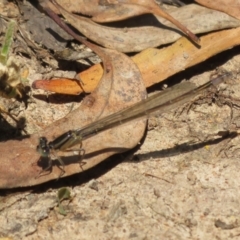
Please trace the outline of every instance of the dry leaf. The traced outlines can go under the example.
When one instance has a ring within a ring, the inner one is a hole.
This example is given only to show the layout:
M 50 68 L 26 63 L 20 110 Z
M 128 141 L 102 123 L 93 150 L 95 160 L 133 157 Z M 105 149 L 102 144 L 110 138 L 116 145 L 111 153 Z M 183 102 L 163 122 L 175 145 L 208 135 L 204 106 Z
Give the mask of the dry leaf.
M 83 87 L 79 80 L 75 79 L 71 79 L 61 78 L 60 79 L 42 80 L 37 80 L 33 82 L 32 87 L 34 89 L 41 89 L 57 93 L 73 95 L 78 95 L 83 92 L 87 92 L 84 89 L 84 85 Z
M 196 42 L 197 44 L 200 40 L 188 29 L 184 26 L 178 21 L 169 14 L 161 9 L 156 3 L 154 0 L 123 0 L 119 1 L 99 1 L 99 6 L 100 4 L 109 8 L 105 12 L 101 11 L 96 15 L 94 15 L 92 19 L 93 21 L 102 22 L 110 22 L 118 20 L 122 20 L 126 19 L 130 17 L 136 16 L 144 14 L 151 13 L 164 18 L 172 23 L 184 32 L 191 40 Z
M 194 0 L 200 4 L 213 9 L 227 13 L 227 14 L 236 18 L 240 20 L 240 2 L 237 0 L 227 0 L 229 1 L 223 0 L 217 0 L 213 1 L 205 0 Z
M 88 18 L 83 17 L 72 14 L 62 9 L 62 13 L 69 23 L 91 40 L 107 48 L 115 49 L 122 52 L 135 52 L 143 50 L 150 47 L 154 47 L 173 42 L 181 36 L 178 30 L 177 31 L 173 25 L 163 18 L 157 17 L 157 20 L 150 15 L 146 15 L 137 21 L 135 19 L 131 19 L 132 24 L 136 27 L 125 25 L 125 28 L 103 26 L 95 23 Z M 197 5 L 191 4 L 171 12 L 172 16 L 177 19 L 190 29 L 194 29 L 194 33 L 201 33 L 227 28 L 236 27 L 240 25 L 239 21 L 223 13 L 202 7 Z M 159 21 L 164 27 L 165 29 L 159 28 Z
M 86 1 L 84 0 L 71 1 L 67 0 L 57 0 L 57 2 L 67 10 L 70 12 L 76 13 L 80 13 L 83 15 L 89 16 L 93 16 L 98 13 L 102 10 L 105 10 L 105 7 L 98 4 L 98 1 L 100 0 L 88 0 L 86 5 Z M 60 12 L 57 7 L 49 1 L 42 1 L 40 3 L 43 8 L 49 8 L 54 12 L 57 14 L 60 14 Z
M 150 48 L 145 50 L 131 58 L 137 65 L 142 75 L 146 87 L 149 87 L 157 83 L 162 81 L 171 76 L 190 67 L 202 62 L 211 57 L 217 54 L 235 46 L 240 45 L 240 27 L 235 29 L 225 30 L 218 32 L 209 34 L 205 36 L 201 37 L 201 43 L 202 45 L 200 49 L 196 49 L 186 38 L 182 38 L 172 45 L 168 47 L 161 49 Z M 86 92 L 92 92 L 96 87 L 103 73 L 103 70 L 101 64 L 97 64 L 78 74 L 78 78 L 83 82 L 84 90 Z M 42 80 L 36 81 L 39 88 L 49 91 L 52 91 L 65 94 L 69 94 L 69 91 L 65 91 L 62 87 L 58 86 L 58 88 L 55 87 L 55 80 L 50 81 Z M 71 86 L 71 94 L 82 92 L 82 89 L 76 81 L 64 79 L 64 84 Z
M 36 178 L 42 169 L 36 164 L 39 159 L 39 155 L 36 151 L 39 136 L 45 136 L 50 140 L 71 129 L 79 128 L 99 118 L 110 114 L 141 100 L 146 97 L 145 88 L 140 73 L 136 65 L 126 56 L 113 50 L 101 49 L 105 55 L 103 61 L 107 66 L 100 84 L 96 91 L 86 98 L 78 109 L 72 112 L 62 119 L 52 124 L 39 134 L 35 134 L 20 141 L 14 140 L 0 143 L 0 150 L 2 157 L 0 168 L 0 188 L 11 188 L 39 184 L 54 179 L 58 178 L 60 171 L 57 166 L 53 166 L 52 173 L 38 178 Z M 92 137 L 83 142 L 83 146 L 86 151 L 85 157 L 86 163 L 82 168 L 88 169 L 116 153 L 121 152 L 134 147 L 142 137 L 144 132 L 146 122 L 141 120 L 105 132 Z M 66 172 L 64 176 L 68 176 L 82 171 L 78 164 L 79 156 L 63 157 Z M 63 153 L 59 153 L 61 157 Z
M 38 161 L 40 157 L 36 151 L 39 135 L 47 137 L 50 141 L 63 133 L 72 129 L 80 128 L 89 123 L 99 118 L 110 114 L 141 100 L 146 97 L 146 92 L 141 75 L 137 67 L 131 59 L 125 55 L 114 50 L 104 49 L 88 42 L 84 38 L 76 37 L 79 41 L 83 42 L 100 56 L 103 62 L 104 68 L 104 72 L 100 83 L 97 89 L 90 95 L 84 99 L 80 107 L 66 116 L 66 117 L 55 122 L 40 133 L 32 135 L 28 138 L 22 139 L 21 141 L 13 140 L 0 143 L 0 150 L 3 160 L 0 167 L 0 188 L 9 188 L 25 186 L 29 186 L 42 183 L 59 177 L 60 171 L 56 166 L 52 166 L 52 172 L 43 176 L 38 177 L 39 172 L 46 166 L 41 165 L 42 161 Z M 76 155 L 72 152 L 65 153 L 61 152 L 58 153 L 65 165 L 65 177 L 93 167 L 113 154 L 125 151 L 132 148 L 137 145 L 144 133 L 146 121 L 141 120 L 99 134 L 83 142 L 83 147 L 85 150 L 84 160 L 87 162 L 80 168 L 79 164 L 80 156 Z M 58 22 L 64 28 L 64 23 Z

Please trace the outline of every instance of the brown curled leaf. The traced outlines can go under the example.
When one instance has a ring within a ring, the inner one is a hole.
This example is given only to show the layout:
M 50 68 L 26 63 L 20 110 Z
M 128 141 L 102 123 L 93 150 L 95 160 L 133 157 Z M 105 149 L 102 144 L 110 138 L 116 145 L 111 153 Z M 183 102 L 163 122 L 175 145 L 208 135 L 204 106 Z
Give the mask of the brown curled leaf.
M 57 121 L 39 133 L 31 136 L 20 141 L 14 140 L 0 143 L 1 160 L 0 171 L 0 188 L 10 188 L 36 185 L 59 177 L 60 169 L 54 165 L 50 174 L 43 175 L 39 176 L 39 172 L 47 165 L 42 164 L 44 160 L 39 161 L 40 157 L 36 150 L 38 143 L 38 137 L 44 136 L 51 141 L 61 134 L 72 129 L 80 128 L 89 123 L 99 118 L 110 114 L 141 100 L 146 97 L 146 92 L 141 75 L 137 67 L 131 59 L 125 55 L 114 50 L 104 49 L 88 42 L 84 39 L 80 38 L 78 39 L 83 42 L 97 52 L 103 61 L 104 71 L 100 83 L 96 89 L 90 96 L 86 97 L 80 107 L 66 116 L 66 117 Z M 81 168 L 79 165 L 80 158 L 79 153 L 68 152 L 68 156 L 62 152 L 57 153 L 62 159 L 65 165 L 65 177 L 93 167 L 113 154 L 125 151 L 132 148 L 138 144 L 144 133 L 146 121 L 140 120 L 133 123 L 109 130 L 95 136 L 83 142 L 83 147 L 85 151 L 84 159 L 86 163 Z M 58 165 L 58 161 L 54 162 Z M 64 29 L 64 24 L 61 25 Z
M 145 88 L 139 70 L 132 60 L 123 54 L 114 50 L 102 49 L 104 53 L 103 62 L 108 65 L 105 69 L 102 79 L 97 89 L 89 97 L 85 98 L 83 102 L 79 108 L 69 114 L 64 118 L 54 123 L 38 134 L 31 135 L 30 137 L 20 140 L 13 140 L 0 143 L 1 160 L 0 171 L 0 188 L 10 188 L 36 185 L 59 177 L 60 171 L 57 166 L 53 165 L 52 172 L 43 176 L 36 178 L 42 169 L 37 163 L 39 159 L 39 155 L 36 151 L 39 136 L 45 136 L 50 140 L 52 140 L 61 134 L 71 129 L 77 129 L 101 117 L 117 111 L 143 99 L 146 95 Z M 89 169 L 112 155 L 133 148 L 143 136 L 146 122 L 141 120 L 102 133 L 92 137 L 83 142 L 83 146 L 86 151 L 85 158 L 86 164 L 81 167 L 84 169 Z M 63 157 L 64 153 L 59 153 L 63 158 L 66 172 L 64 176 L 65 177 L 82 171 L 78 162 L 80 156 L 69 153 L 71 157 Z M 88 98 L 95 99 L 89 104 Z M 110 59 L 105 59 L 107 55 Z M 55 161 L 56 165 L 59 162 Z

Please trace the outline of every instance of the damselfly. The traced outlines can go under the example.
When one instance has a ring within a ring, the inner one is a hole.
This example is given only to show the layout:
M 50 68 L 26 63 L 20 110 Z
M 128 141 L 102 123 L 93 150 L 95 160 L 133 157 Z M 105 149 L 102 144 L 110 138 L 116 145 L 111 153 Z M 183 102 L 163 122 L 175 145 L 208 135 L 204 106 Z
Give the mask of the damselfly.
M 171 110 L 187 102 L 201 93 L 207 89 L 213 87 L 215 88 L 218 84 L 224 81 L 230 74 L 228 73 L 217 77 L 198 87 L 193 87 L 192 84 L 186 82 L 176 85 L 173 87 L 151 96 L 129 107 L 95 121 L 89 124 L 84 127 L 66 132 L 50 142 L 44 137 L 39 138 L 39 145 L 37 146 L 37 150 L 43 158 L 44 157 L 49 159 L 48 167 L 42 171 L 50 169 L 52 165 L 52 161 L 51 154 L 57 151 L 71 151 L 70 149 L 74 146 L 78 144 L 81 146 L 83 140 L 84 140 L 99 133 L 118 126 L 123 124 L 152 114 L 157 111 L 161 113 Z M 62 171 L 60 175 L 61 176 L 65 173 L 64 164 L 61 158 L 58 155 L 57 158 L 62 167 Z

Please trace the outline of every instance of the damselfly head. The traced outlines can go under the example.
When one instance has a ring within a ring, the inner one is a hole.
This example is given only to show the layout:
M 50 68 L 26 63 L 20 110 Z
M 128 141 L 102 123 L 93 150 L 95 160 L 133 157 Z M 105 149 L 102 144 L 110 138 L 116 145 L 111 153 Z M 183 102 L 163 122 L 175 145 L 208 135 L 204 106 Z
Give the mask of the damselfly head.
M 37 147 L 37 152 L 43 157 L 49 157 L 51 150 L 51 144 L 50 146 L 46 137 L 40 137 L 39 139 L 39 143 Z
M 48 170 L 51 172 L 52 164 L 52 160 L 50 154 L 56 157 L 59 162 L 61 166 L 61 167 L 59 166 L 61 173 L 60 172 L 59 179 L 65 172 L 64 167 L 64 163 L 59 156 L 55 155 L 54 152 L 54 143 L 52 142 L 48 142 L 47 138 L 45 137 L 40 137 L 39 139 L 39 143 L 37 147 L 37 150 L 38 152 L 41 156 L 41 158 L 47 158 L 47 160 L 48 166 L 46 167 L 41 171 L 40 170 L 39 176 L 44 172 Z

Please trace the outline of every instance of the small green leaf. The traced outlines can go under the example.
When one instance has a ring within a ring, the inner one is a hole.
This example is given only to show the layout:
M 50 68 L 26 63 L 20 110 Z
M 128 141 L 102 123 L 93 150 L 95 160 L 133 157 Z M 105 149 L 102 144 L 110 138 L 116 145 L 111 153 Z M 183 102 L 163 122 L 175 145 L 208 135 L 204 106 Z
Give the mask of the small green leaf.
M 66 199 L 71 199 L 71 193 L 69 189 L 65 188 L 60 188 L 62 189 L 59 189 L 57 194 L 58 204 L 58 208 L 59 214 L 66 216 L 67 214 L 67 213 L 62 205 L 61 206 L 61 201 L 62 201 Z
M 65 199 L 70 199 L 71 197 L 71 191 L 70 193 L 69 189 L 65 188 L 61 188 L 61 190 L 60 188 L 57 195 L 59 204 L 60 204 L 61 201 Z
M 67 213 L 64 208 L 60 203 L 59 205 L 59 209 L 58 210 L 59 214 L 66 216 L 67 214 Z
M 1 64 L 6 65 L 11 47 L 11 46 L 13 39 L 14 31 L 16 23 L 15 21 L 11 20 L 8 26 L 3 43 L 2 48 L 0 54 L 0 63 L 3 63 Z

